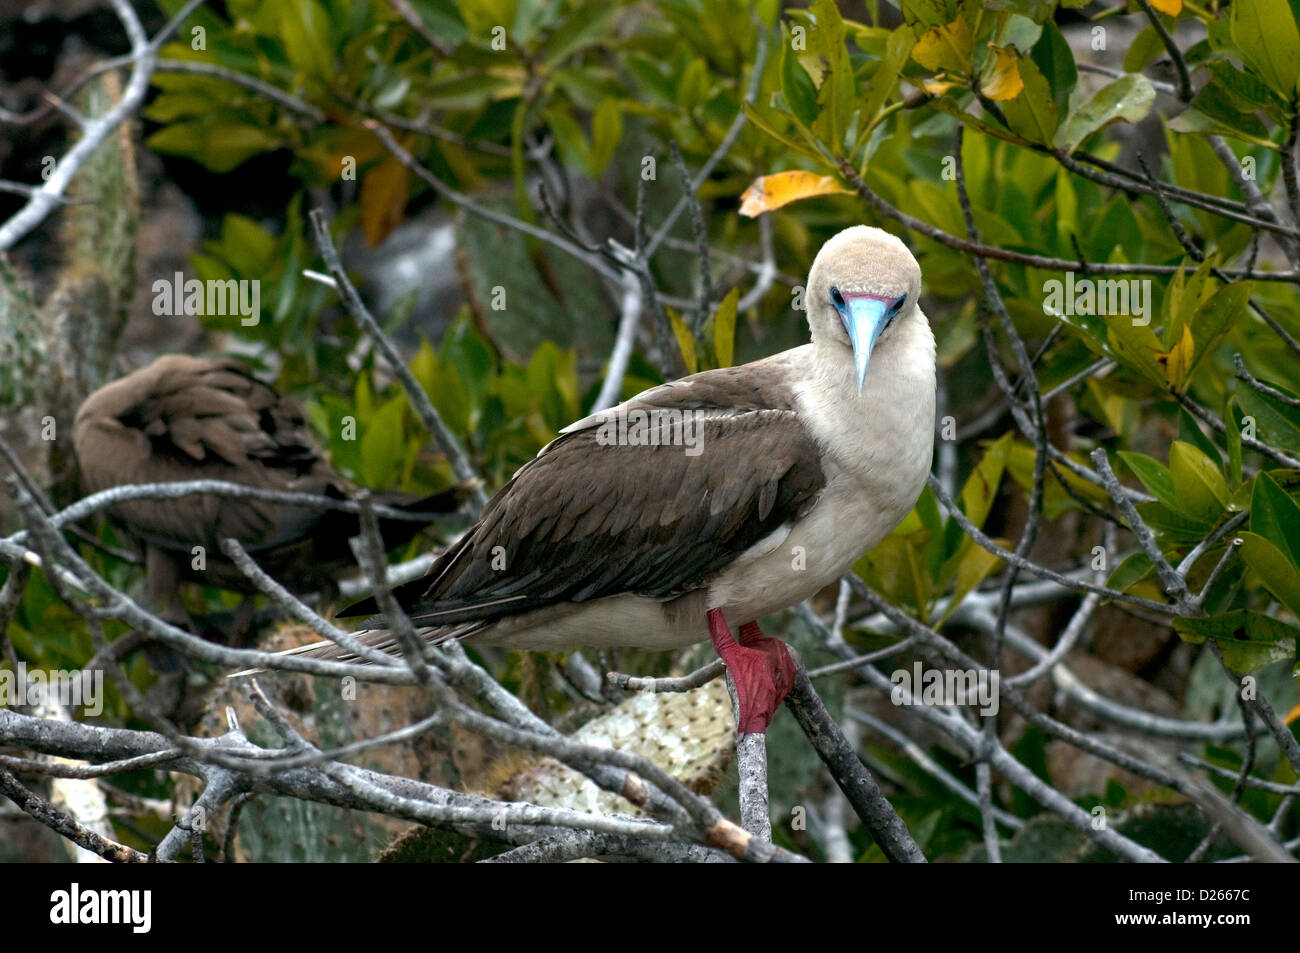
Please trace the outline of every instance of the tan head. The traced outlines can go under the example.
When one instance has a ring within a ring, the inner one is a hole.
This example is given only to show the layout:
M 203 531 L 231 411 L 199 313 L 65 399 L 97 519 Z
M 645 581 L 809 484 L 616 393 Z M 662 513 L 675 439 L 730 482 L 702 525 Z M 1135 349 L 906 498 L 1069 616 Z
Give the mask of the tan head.
M 805 300 L 813 342 L 820 347 L 848 348 L 856 369 L 859 389 L 865 379 L 872 353 L 903 322 L 917 319 L 922 276 L 918 262 L 900 239 L 878 228 L 861 225 L 842 230 L 823 245 L 811 266 Z

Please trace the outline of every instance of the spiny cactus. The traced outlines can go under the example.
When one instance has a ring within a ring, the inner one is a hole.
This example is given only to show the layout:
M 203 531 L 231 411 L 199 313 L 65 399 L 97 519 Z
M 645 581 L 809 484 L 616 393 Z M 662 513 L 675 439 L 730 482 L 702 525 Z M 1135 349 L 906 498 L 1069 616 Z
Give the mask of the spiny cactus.
M 0 254 L 0 411 L 13 411 L 29 405 L 42 391 L 41 374 L 37 372 L 43 362 L 45 340 L 40 317 L 30 290 L 23 278 L 12 268 L 6 256 Z
M 717 679 L 705 686 L 683 693 L 639 693 L 608 712 L 588 722 L 570 736 L 576 742 L 617 749 L 644 756 L 698 793 L 710 794 L 734 754 L 735 736 L 734 717 L 724 681 Z M 602 791 L 586 777 L 553 760 L 545 758 L 511 778 L 503 788 L 502 795 L 539 804 L 597 813 L 626 813 L 632 808 L 624 799 Z

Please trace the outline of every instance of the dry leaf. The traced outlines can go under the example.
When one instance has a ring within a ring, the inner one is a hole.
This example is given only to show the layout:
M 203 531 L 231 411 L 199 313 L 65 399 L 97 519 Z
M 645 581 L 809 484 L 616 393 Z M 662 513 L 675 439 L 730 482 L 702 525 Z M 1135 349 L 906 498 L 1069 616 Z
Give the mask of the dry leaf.
M 740 214 L 752 218 L 795 201 L 816 196 L 832 194 L 850 194 L 851 190 L 842 186 L 832 177 L 801 170 L 791 170 L 763 176 L 755 180 L 741 196 Z
M 362 231 L 368 246 L 373 247 L 379 244 L 402 222 L 405 206 L 410 196 L 411 171 L 395 159 L 388 159 L 365 174 L 361 183 L 360 198 Z
M 972 39 L 969 26 L 962 15 L 951 23 L 929 28 L 916 43 L 912 50 L 912 59 L 929 70 L 969 71 Z
M 1169 352 L 1156 354 L 1156 362 L 1163 367 L 1166 378 L 1176 392 L 1181 392 L 1190 373 L 1195 350 L 1193 335 L 1188 325 L 1184 325 L 1182 336 L 1178 342 Z
M 992 100 L 1001 101 L 1013 99 L 1023 91 L 1024 86 L 1018 67 L 1018 56 L 1013 49 L 989 45 L 996 55 L 991 71 L 986 74 L 987 78 L 981 85 L 982 92 Z
M 919 81 L 921 88 L 929 94 L 937 96 L 960 84 L 961 80 L 946 73 L 941 73 L 933 77 Z

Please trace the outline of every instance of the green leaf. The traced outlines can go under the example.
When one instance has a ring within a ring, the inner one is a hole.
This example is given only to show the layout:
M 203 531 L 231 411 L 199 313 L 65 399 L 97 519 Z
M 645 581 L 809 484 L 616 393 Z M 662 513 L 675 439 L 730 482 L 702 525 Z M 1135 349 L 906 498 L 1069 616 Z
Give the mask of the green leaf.
M 1057 130 L 1059 114 L 1048 83 L 1031 58 L 1019 62 L 1018 67 L 1024 87 L 1020 95 L 1002 104 L 1003 113 L 1011 130 L 1026 139 L 1036 143 L 1051 144 Z
M 580 125 L 565 104 L 558 104 L 544 113 L 547 126 L 555 138 L 556 146 L 566 164 L 576 165 L 589 170 L 592 165 L 591 151 Z
M 1273 543 L 1288 559 L 1293 567 L 1300 571 L 1300 507 L 1267 472 L 1261 472 L 1256 479 L 1250 507 L 1250 529 Z
M 335 47 L 331 19 L 317 0 L 288 0 L 276 5 L 280 18 L 280 38 L 290 61 L 299 72 L 321 79 L 330 78 L 333 72 L 333 51 Z
M 432 346 L 427 338 L 421 336 L 421 342 L 420 346 L 410 362 L 409 367 L 416 380 L 427 394 L 431 396 L 435 386 L 435 381 L 440 368 L 437 356 Z M 359 380 L 365 380 L 364 374 Z
M 960 499 L 962 510 L 975 526 L 981 528 L 991 508 L 999 487 L 1013 439 L 1013 434 L 1009 432 L 989 446 L 980 462 L 974 469 L 964 485 Z
M 1253 420 L 1256 438 L 1277 448 L 1293 451 L 1300 451 L 1300 408 L 1289 406 L 1273 397 L 1246 386 L 1240 386 L 1235 393 L 1236 403 L 1243 413 L 1243 432 Z M 1271 385 L 1284 392 L 1288 392 L 1275 383 Z
M 798 55 L 787 41 L 783 53 L 781 79 L 781 88 L 787 104 L 795 117 L 805 125 L 810 126 L 816 119 L 820 110 L 818 103 L 818 91 L 812 79 L 800 62 Z
M 155 151 L 183 156 L 193 159 L 214 172 L 228 172 L 255 155 L 278 148 L 281 144 L 280 138 L 268 130 L 243 123 L 192 121 L 169 125 L 150 136 L 146 143 Z
M 1179 440 L 1194 445 L 1213 461 L 1217 462 L 1221 461 L 1221 453 L 1211 440 L 1204 434 L 1194 417 L 1184 408 L 1180 407 L 1178 423 L 1179 429 Z
M 1070 94 L 1077 84 L 1077 71 L 1072 51 L 1056 24 L 1049 18 L 1042 25 L 1042 35 L 1031 51 L 1031 58 L 1048 83 L 1059 115 L 1067 112 Z
M 404 443 L 406 398 L 403 394 L 384 403 L 368 422 L 361 438 L 361 475 L 365 484 L 372 489 L 386 489 L 396 483 L 400 473 L 402 452 Z
M 1252 291 L 1251 281 L 1241 281 L 1222 286 L 1212 297 L 1197 308 L 1191 319 L 1190 324 L 1196 345 L 1196 349 L 1189 376 L 1230 330 L 1246 307 Z
M 1236 127 L 1242 138 L 1253 140 L 1268 138 L 1268 130 L 1254 114 L 1259 107 L 1246 104 L 1215 81 L 1205 85 L 1196 96 L 1191 107 L 1214 123 L 1225 128 Z
M 942 625 L 959 606 L 964 598 L 971 592 L 1001 564 L 1002 559 L 968 538 L 963 545 L 961 554 L 956 565 L 953 594 L 943 615 L 935 624 Z
M 1238 409 L 1234 398 L 1230 397 L 1225 408 L 1224 418 L 1225 426 L 1225 441 L 1228 457 L 1228 476 L 1230 485 L 1235 489 L 1241 485 L 1243 466 L 1243 458 L 1241 430 L 1238 420 Z
M 586 47 L 600 43 L 609 31 L 620 8 L 614 5 L 583 4 L 578 6 L 576 12 L 548 36 L 542 47 L 543 67 L 549 69 L 557 65 L 573 53 Z
M 1279 117 L 1285 116 L 1286 103 L 1266 85 L 1251 75 L 1237 68 L 1229 62 L 1221 60 L 1207 64 L 1211 77 L 1211 84 L 1223 90 L 1239 107 L 1242 112 L 1264 110 Z
M 1177 502 L 1174 485 L 1169 469 L 1153 458 L 1139 452 L 1120 450 L 1118 455 L 1128 468 L 1142 483 L 1147 490 L 1167 507 L 1176 508 Z
M 1103 87 L 1086 103 L 1072 111 L 1056 132 L 1055 146 L 1070 154 L 1094 132 L 1116 121 L 1137 122 L 1146 116 L 1154 100 L 1154 89 L 1146 78 L 1138 74 L 1129 74 Z
M 488 344 L 468 319 L 457 319 L 447 331 L 442 342 L 442 365 L 454 370 L 466 400 L 469 418 L 466 422 L 466 430 L 471 429 L 475 426 L 478 413 L 489 391 L 496 367 L 495 358 Z
M 924 570 L 922 555 L 910 539 L 891 534 L 885 537 L 855 565 L 855 570 L 892 601 L 921 609 L 928 605 L 933 585 L 930 574 Z
M 1241 532 L 1236 535 L 1242 540 L 1241 555 L 1248 566 L 1258 574 L 1269 592 L 1295 615 L 1300 615 L 1300 574 L 1283 552 L 1269 540 L 1253 532 Z
M 709 82 L 708 64 L 701 56 L 693 60 L 679 76 L 675 94 L 677 106 L 688 112 L 695 108 L 705 97 Z
M 1154 27 L 1148 25 L 1134 37 L 1125 55 L 1122 66 L 1126 73 L 1138 73 L 1150 63 L 1164 48 L 1163 42 Z
M 622 106 L 613 97 L 602 100 L 595 110 L 593 117 L 590 171 L 593 179 L 598 178 L 612 159 L 623 134 Z
M 861 112 L 865 126 L 876 119 L 889 96 L 897 87 L 902 68 L 912 50 L 915 40 L 914 35 L 910 29 L 905 26 L 900 26 L 889 35 L 884 59 L 871 80 L 864 99 Z
M 1107 582 L 1107 587 L 1124 592 L 1151 576 L 1154 571 L 1154 565 L 1146 554 L 1141 552 L 1136 552 L 1131 554 L 1120 563 L 1111 574 Z
M 417 12 L 422 20 L 438 35 L 451 44 L 458 44 L 469 35 L 454 0 L 410 0 L 412 6 Z
M 905 20 L 909 25 L 918 24 L 925 26 L 939 25 L 949 22 L 958 10 L 955 0 L 901 0 L 897 5 L 901 7 Z
M 1185 641 L 1199 645 L 1208 638 L 1214 639 L 1223 651 L 1226 664 L 1234 671 L 1244 673 L 1254 672 L 1276 662 L 1295 657 L 1300 629 L 1258 612 L 1240 609 L 1220 615 L 1205 617 L 1179 617 L 1174 620 L 1174 628 Z
M 855 103 L 855 88 L 853 70 L 845 44 L 845 27 L 837 6 L 834 0 L 816 0 L 809 9 L 816 18 L 817 27 L 812 36 L 828 72 L 823 78 L 818 99 L 821 110 L 816 131 L 822 133 L 833 154 L 842 154 L 844 137 L 849 125 Z
M 1044 32 L 1044 24 L 1037 23 L 1031 15 L 1023 15 L 1019 13 L 1012 13 L 1006 17 L 999 17 L 999 22 L 992 39 L 988 42 L 993 46 L 1003 48 L 1014 48 L 1019 55 L 1028 55 L 1036 45 Z M 1044 76 L 1050 79 L 1048 71 L 1044 70 Z M 981 29 L 980 36 L 984 35 Z
M 713 328 L 714 348 L 719 367 L 730 367 L 733 361 L 734 351 L 734 340 L 739 290 L 738 286 L 732 288 L 723 299 L 713 318 Z
M 1068 245 L 1071 234 L 1078 234 L 1078 201 L 1077 194 L 1068 171 L 1063 168 L 1057 170 L 1054 189 L 1055 207 L 1055 221 L 1057 236 L 1062 245 Z
M 1158 533 L 1177 543 L 1199 543 L 1204 537 L 1208 529 L 1213 526 L 1216 520 L 1199 517 L 1181 507 L 1176 510 L 1160 502 L 1149 502 L 1136 505 L 1138 513 L 1149 526 Z
M 746 116 L 757 128 L 795 152 L 811 158 L 820 158 L 819 154 L 809 142 L 797 140 L 776 128 L 772 121 L 746 102 L 741 105 Z
M 1170 447 L 1170 471 L 1179 511 L 1208 520 L 1218 519 L 1227 505 L 1230 495 L 1226 480 L 1215 463 L 1201 451 L 1191 444 L 1176 440 Z
M 1121 317 L 1106 323 L 1107 337 L 1115 358 L 1122 364 L 1136 371 L 1161 388 L 1168 386 L 1165 372 L 1157 362 L 1157 356 L 1164 353 L 1163 345 L 1149 326 L 1133 324 L 1131 320 Z
M 1166 123 L 1166 128 L 1176 132 L 1200 135 L 1218 135 L 1232 137 L 1268 149 L 1277 150 L 1276 144 L 1267 139 L 1244 131 L 1240 122 L 1235 122 L 1230 125 L 1221 120 L 1210 115 L 1195 106 L 1191 106 Z
M 1231 4 L 1229 17 L 1230 35 L 1247 65 L 1269 86 L 1287 101 L 1293 100 L 1300 68 L 1300 31 L 1287 0 L 1253 0 Z

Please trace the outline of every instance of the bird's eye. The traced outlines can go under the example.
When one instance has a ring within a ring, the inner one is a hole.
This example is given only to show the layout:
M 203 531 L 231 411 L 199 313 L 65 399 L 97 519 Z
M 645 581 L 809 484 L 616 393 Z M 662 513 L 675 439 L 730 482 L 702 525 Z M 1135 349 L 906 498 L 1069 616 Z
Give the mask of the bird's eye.
M 899 313 L 906 302 L 907 296 L 903 295 L 892 304 L 889 309 L 889 313 L 891 316 Z
M 834 304 L 837 308 L 842 308 L 846 305 L 843 296 L 837 287 L 833 286 L 830 290 L 831 297 Z

